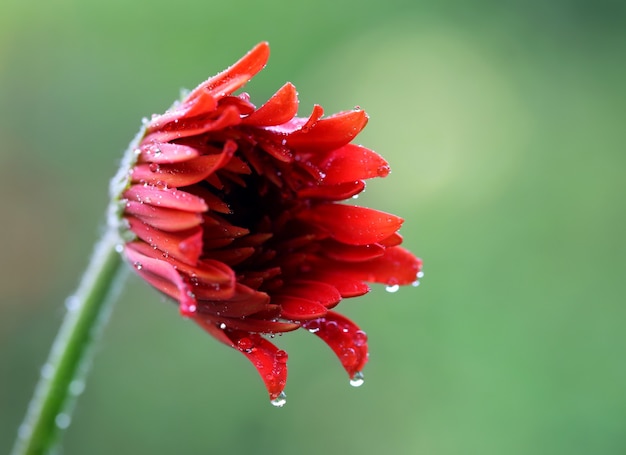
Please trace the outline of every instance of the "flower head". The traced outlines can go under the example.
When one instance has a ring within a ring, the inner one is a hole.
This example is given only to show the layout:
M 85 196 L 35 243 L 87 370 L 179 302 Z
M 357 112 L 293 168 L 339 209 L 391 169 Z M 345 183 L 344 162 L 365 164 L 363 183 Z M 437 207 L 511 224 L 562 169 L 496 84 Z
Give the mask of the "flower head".
M 388 175 L 388 163 L 375 152 L 351 142 L 367 123 L 367 114 L 358 108 L 323 118 L 323 109 L 317 104 L 308 118 L 297 117 L 298 102 L 295 87 L 288 82 L 264 104 L 257 108 L 246 93 L 232 95 L 265 66 L 270 52 L 267 43 L 261 43 L 228 69 L 204 82 L 164 114 L 151 117 L 138 144 L 137 159 L 122 197 L 125 202 L 123 216 L 134 237 L 124 245 L 124 255 L 141 277 L 178 303 L 180 312 L 220 341 L 242 352 L 257 369 L 276 405 L 283 403 L 287 356 L 264 336 L 303 328 L 319 337 L 332 349 L 355 384 L 360 382 L 361 372 L 368 358 L 367 337 L 354 322 L 332 310 L 342 299 L 366 294 L 369 282 L 400 285 L 416 282 L 422 262 L 399 245 L 402 218 L 376 210 L 340 203 L 364 190 L 366 179 Z

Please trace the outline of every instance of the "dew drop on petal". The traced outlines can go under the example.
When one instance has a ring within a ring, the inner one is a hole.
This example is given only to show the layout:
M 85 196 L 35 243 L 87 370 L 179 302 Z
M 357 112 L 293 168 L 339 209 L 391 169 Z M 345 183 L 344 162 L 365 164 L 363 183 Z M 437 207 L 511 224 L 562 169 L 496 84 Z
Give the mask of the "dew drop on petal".
M 226 324 L 224 323 L 220 323 L 219 326 L 219 328 L 223 330 L 226 329 Z
M 419 271 L 417 275 L 417 278 L 420 279 L 424 277 L 424 273 L 423 271 Z
M 278 350 L 275 354 L 275 358 L 277 362 L 283 364 L 287 363 L 288 359 L 288 354 L 286 351 L 282 350 Z
M 354 374 L 354 375 L 350 380 L 350 385 L 354 387 L 359 387 L 363 385 L 364 381 L 364 377 L 362 372 L 358 372 Z
M 160 170 L 160 165 L 156 163 L 151 163 L 149 166 L 149 170 L 154 173 L 159 172 Z
M 356 331 L 353 337 L 353 341 L 355 346 L 362 346 L 366 344 L 368 340 L 367 334 L 363 331 L 361 330 L 357 330 L 359 331 Z
M 385 290 L 388 292 L 393 293 L 397 292 L 398 291 L 400 286 L 397 284 L 393 284 L 395 285 L 390 285 L 386 286 Z
M 136 262 L 132 265 L 134 266 L 136 270 L 140 270 L 144 267 L 143 266 L 140 262 Z
M 420 281 L 418 280 L 413 281 L 411 284 L 413 287 L 418 287 L 420 285 Z
M 286 394 L 283 392 L 281 392 L 278 397 L 270 401 L 271 404 L 275 407 L 283 407 L 286 403 Z
M 247 353 L 250 353 L 254 347 L 254 342 L 249 338 L 245 337 L 238 340 L 237 345 L 240 350 Z

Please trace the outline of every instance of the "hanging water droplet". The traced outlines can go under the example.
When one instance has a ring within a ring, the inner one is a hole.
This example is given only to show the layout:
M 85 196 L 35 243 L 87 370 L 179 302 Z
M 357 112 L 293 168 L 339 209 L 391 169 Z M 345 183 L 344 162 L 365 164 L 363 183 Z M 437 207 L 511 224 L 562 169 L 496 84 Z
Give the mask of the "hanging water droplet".
M 60 429 L 64 429 L 68 428 L 71 422 L 71 418 L 68 414 L 64 413 L 59 413 L 55 418 L 55 422 L 56 426 Z
M 139 271 L 140 270 L 144 267 L 143 266 L 140 262 L 134 262 L 133 266 Z
M 411 284 L 413 287 L 418 287 L 420 285 L 420 281 L 418 280 L 413 281 Z
M 273 399 L 270 403 L 275 407 L 283 407 L 286 403 L 286 394 L 282 391 L 277 398 Z
M 226 329 L 226 324 L 224 323 L 220 323 L 219 326 L 219 328 L 223 330 Z
M 394 293 L 398 291 L 400 286 L 397 284 L 393 285 L 387 285 L 385 289 L 387 292 Z
M 358 372 L 354 374 L 354 375 L 350 380 L 350 385 L 354 387 L 359 387 L 363 385 L 364 381 L 364 377 L 362 372 Z
M 420 279 L 424 277 L 424 273 L 423 271 L 419 271 L 417 275 L 417 278 Z

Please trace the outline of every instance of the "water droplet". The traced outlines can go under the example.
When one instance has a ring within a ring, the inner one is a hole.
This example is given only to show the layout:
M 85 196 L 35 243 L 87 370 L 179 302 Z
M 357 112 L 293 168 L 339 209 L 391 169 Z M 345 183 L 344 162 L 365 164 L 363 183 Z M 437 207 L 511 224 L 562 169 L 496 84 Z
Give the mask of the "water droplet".
M 286 394 L 283 392 L 281 392 L 278 397 L 272 400 L 271 399 L 271 404 L 275 407 L 283 407 L 286 403 Z
M 124 246 L 121 244 L 116 244 L 115 247 L 115 251 L 118 253 L 122 253 L 124 249 Z
M 226 329 L 226 324 L 224 323 L 220 323 L 219 326 L 219 328 L 223 330 Z
M 78 309 L 79 308 L 81 303 L 79 298 L 75 296 L 69 296 L 65 301 L 65 306 L 67 310 L 67 311 L 72 312 Z
M 71 395 L 76 396 L 81 395 L 85 388 L 85 382 L 81 380 L 74 380 L 70 383 L 69 387 L 69 391 Z
M 363 385 L 364 381 L 364 377 L 362 372 L 358 372 L 354 374 L 354 375 L 350 380 L 350 385 L 354 387 L 359 387 Z
M 368 339 L 368 338 L 367 334 L 363 331 L 361 330 L 357 330 L 359 331 L 356 331 L 353 337 L 353 341 L 355 346 L 359 346 L 357 347 L 363 346 L 367 343 Z
M 287 140 L 286 139 L 282 139 L 281 144 L 281 145 L 285 146 L 287 144 Z
M 417 275 L 417 278 L 420 279 L 424 277 L 424 273 L 423 271 L 419 271 Z
M 315 333 L 319 331 L 320 329 L 320 321 L 318 320 L 313 320 L 309 322 L 308 322 L 306 326 L 307 330 L 311 333 Z
M 162 154 L 162 150 L 160 148 L 156 147 L 154 150 L 154 156 L 157 157 L 161 155 Z
M 248 353 L 252 352 L 252 351 L 254 347 L 254 342 L 249 338 L 245 337 L 240 339 L 237 343 L 239 349 L 244 352 Z
M 352 199 L 357 199 L 359 198 L 359 194 L 356 194 L 352 196 Z
M 387 285 L 385 289 L 387 292 L 394 293 L 398 291 L 400 286 L 397 284 L 393 285 Z
M 135 270 L 140 270 L 144 267 L 143 266 L 140 262 L 134 262 L 133 266 L 137 269 Z
M 275 355 L 275 358 L 277 362 L 283 364 L 287 363 L 288 359 L 288 354 L 286 351 L 282 350 L 278 350 Z
M 18 428 L 18 438 L 21 439 L 25 439 L 29 437 L 32 433 L 32 429 L 31 425 L 24 423 Z
M 418 280 L 413 281 L 411 284 L 413 287 L 418 287 L 420 285 L 420 281 Z
M 155 173 L 160 171 L 160 165 L 156 163 L 152 163 L 149 165 L 149 169 L 150 171 Z
M 71 418 L 68 414 L 64 413 L 59 413 L 55 418 L 55 422 L 56 426 L 60 429 L 64 429 L 68 428 L 71 422 Z
M 54 373 L 54 368 L 51 364 L 47 363 L 42 366 L 41 371 L 40 373 L 42 378 L 46 379 L 50 379 Z

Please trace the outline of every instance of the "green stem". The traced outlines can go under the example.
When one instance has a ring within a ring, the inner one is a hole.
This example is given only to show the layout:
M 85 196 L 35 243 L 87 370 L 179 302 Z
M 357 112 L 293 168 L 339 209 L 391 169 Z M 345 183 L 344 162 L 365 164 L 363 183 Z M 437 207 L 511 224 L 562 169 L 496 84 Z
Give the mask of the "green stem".
M 123 265 L 121 256 L 117 250 L 121 242 L 116 229 L 109 227 L 101 240 L 96 247 L 89 265 L 83 276 L 76 293 L 67 300 L 67 313 L 47 360 L 41 371 L 41 376 L 25 418 L 19 430 L 12 455 L 36 455 L 49 453 L 55 446 L 63 430 L 69 426 L 71 407 L 76 396 L 82 391 L 86 371 L 90 363 L 93 342 L 106 321 L 113 300 L 119 288 L 120 276 L 126 269 Z

